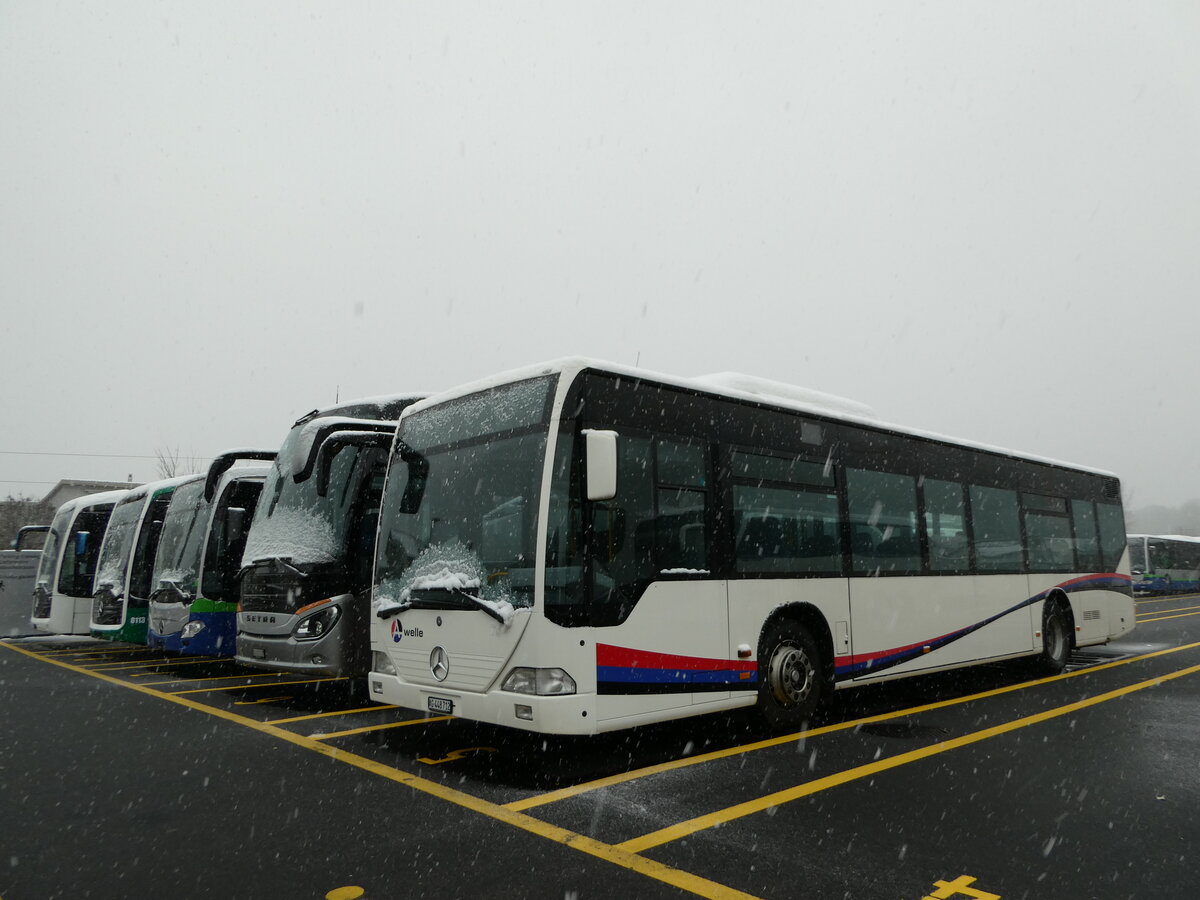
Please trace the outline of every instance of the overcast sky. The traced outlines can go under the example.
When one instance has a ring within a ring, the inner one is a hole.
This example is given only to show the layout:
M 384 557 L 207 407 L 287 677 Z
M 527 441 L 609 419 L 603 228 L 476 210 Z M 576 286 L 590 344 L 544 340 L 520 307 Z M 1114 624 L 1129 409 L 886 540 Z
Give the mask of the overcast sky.
M 32 457 L 24 451 L 152 456 L 163 447 L 201 458 L 235 445 L 277 446 L 297 415 L 344 398 L 419 388 L 434 390 L 552 357 L 583 354 L 683 376 L 733 369 L 858 399 L 898 423 L 1117 471 L 1133 507 L 1200 497 L 1200 4 L 1155 2 L 601 3 L 0 2 L 0 494 L 42 495 L 58 478 L 153 479 L 153 458 Z

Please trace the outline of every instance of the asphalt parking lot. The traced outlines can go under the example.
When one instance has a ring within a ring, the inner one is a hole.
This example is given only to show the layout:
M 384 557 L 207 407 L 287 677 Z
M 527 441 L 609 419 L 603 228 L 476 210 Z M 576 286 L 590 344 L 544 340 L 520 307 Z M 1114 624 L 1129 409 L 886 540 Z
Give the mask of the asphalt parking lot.
M 290 898 L 510 897 L 589 898 L 646 897 L 1094 898 L 1192 896 L 1200 892 L 1194 849 L 1200 806 L 1200 595 L 1138 600 L 1138 628 L 1120 642 L 1076 653 L 1062 676 L 1032 680 L 1011 665 L 983 667 L 837 693 L 804 734 L 769 736 L 747 714 L 699 718 L 591 738 L 546 738 L 370 703 L 357 683 L 249 671 L 227 660 L 167 657 L 140 647 L 74 638 L 12 638 L 0 643 L 0 728 L 0 898 L 215 897 Z

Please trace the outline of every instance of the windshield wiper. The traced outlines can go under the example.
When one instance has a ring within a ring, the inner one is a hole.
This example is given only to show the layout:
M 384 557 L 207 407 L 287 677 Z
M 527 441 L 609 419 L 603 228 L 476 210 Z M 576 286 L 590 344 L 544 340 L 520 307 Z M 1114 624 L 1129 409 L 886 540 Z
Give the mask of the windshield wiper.
M 413 604 L 411 600 L 407 600 L 378 611 L 377 616 L 381 619 L 386 619 L 394 616 L 413 608 Z
M 401 601 L 395 605 L 387 607 L 378 611 L 377 616 L 381 619 L 386 619 L 411 609 L 417 608 L 438 609 L 454 608 L 457 606 L 449 599 L 440 601 L 435 599 L 410 596 L 408 599 Z M 461 598 L 470 602 L 475 608 L 484 612 L 501 624 L 505 624 L 505 617 L 486 601 L 459 588 L 450 589 L 446 588 L 424 589 L 428 591 L 437 590 L 455 598 Z
M 501 624 L 505 624 L 505 619 L 503 615 L 483 599 L 467 593 L 461 589 L 456 591 L 461 596 L 470 601 L 479 609 L 486 613 Z
M 255 559 L 252 563 L 242 566 L 238 572 L 236 578 L 240 581 L 248 571 L 263 563 L 269 563 L 293 575 L 302 580 L 308 577 L 306 573 L 291 564 L 291 557 L 266 557 Z
M 177 581 L 170 580 L 160 580 L 160 587 L 152 594 L 152 599 L 160 595 L 173 593 L 178 599 L 174 601 L 170 600 L 158 600 L 158 602 L 181 602 L 186 603 L 190 602 L 190 598 L 188 594 L 181 589 Z

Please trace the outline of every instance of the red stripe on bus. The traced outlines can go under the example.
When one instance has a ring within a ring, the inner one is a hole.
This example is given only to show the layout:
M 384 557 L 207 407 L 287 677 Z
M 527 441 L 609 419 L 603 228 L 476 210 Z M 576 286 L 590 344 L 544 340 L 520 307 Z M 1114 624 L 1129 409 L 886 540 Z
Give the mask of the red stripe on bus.
M 740 671 L 751 672 L 757 670 L 757 663 L 752 660 L 734 660 L 715 658 L 700 658 L 629 648 L 597 643 L 597 666 L 624 668 L 646 668 L 694 671 Z

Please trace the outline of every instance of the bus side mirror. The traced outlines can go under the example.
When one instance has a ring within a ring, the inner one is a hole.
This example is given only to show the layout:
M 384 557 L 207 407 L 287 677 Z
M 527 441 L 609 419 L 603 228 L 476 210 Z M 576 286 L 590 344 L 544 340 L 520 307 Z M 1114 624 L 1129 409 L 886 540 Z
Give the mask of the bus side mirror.
M 404 514 L 416 514 L 420 509 L 428 477 L 429 467 L 427 459 L 422 455 L 401 442 L 397 441 L 401 458 L 407 465 L 408 475 L 403 494 L 400 501 L 400 512 Z
M 75 556 L 84 556 L 87 550 L 90 533 L 86 531 L 78 531 L 75 537 Z
M 49 532 L 51 526 L 45 525 L 35 525 L 33 526 L 25 526 L 19 529 L 17 536 L 12 540 L 11 549 L 18 551 L 29 549 L 25 544 L 25 540 L 35 534 L 44 534 Z M 40 552 L 40 547 L 36 549 Z
M 229 507 L 226 511 L 227 522 L 226 523 L 226 531 L 228 543 L 231 544 L 235 543 L 243 537 L 245 530 L 246 509 L 238 507 Z
M 583 433 L 585 437 L 586 477 L 587 499 L 591 501 L 603 501 L 615 498 L 617 491 L 618 461 L 617 444 L 618 432 L 599 430 L 585 429 Z
M 352 446 L 364 448 L 375 448 L 386 452 L 392 445 L 395 433 L 380 431 L 360 431 L 342 430 L 330 433 L 323 439 L 317 450 L 315 465 L 316 477 L 316 492 L 319 497 L 327 497 L 332 467 L 334 459 L 343 448 Z

